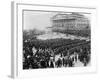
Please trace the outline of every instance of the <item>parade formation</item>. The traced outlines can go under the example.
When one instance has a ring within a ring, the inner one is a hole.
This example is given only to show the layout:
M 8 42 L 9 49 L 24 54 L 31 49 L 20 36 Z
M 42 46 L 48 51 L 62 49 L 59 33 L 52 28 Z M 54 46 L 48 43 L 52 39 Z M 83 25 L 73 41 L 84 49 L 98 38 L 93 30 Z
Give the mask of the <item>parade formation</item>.
M 23 69 L 31 69 L 48 68 L 55 68 L 72 67 L 83 67 L 90 66 L 91 60 L 91 41 L 90 29 L 89 20 L 83 15 L 76 13 L 73 13 L 69 14 L 58 14 L 54 16 L 51 18 L 52 22 L 52 26 L 53 27 L 47 28 L 52 30 L 50 31 L 44 32 L 32 31 L 23 31 Z
M 80 40 L 82 41 L 78 40 L 70 40 L 62 39 L 46 40 L 39 40 L 35 39 L 37 40 L 30 40 L 26 42 L 23 43 L 24 47 L 23 48 L 23 56 L 24 54 L 23 61 L 23 69 L 27 69 L 32 68 L 32 69 L 37 68 L 52 68 L 67 67 L 73 67 L 78 66 L 77 63 L 80 63 L 79 66 L 87 66 L 90 62 L 90 54 L 91 56 L 90 48 L 91 50 L 90 45 L 90 41 Z

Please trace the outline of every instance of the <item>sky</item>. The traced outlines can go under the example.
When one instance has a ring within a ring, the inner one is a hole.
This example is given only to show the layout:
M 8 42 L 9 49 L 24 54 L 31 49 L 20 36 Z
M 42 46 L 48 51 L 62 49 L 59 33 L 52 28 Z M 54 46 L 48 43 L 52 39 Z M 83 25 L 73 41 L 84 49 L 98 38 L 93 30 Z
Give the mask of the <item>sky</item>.
M 24 11 L 24 30 L 36 29 L 34 28 L 41 30 L 43 30 L 47 28 L 45 27 L 50 27 L 52 22 L 51 21 L 50 17 L 51 18 L 54 14 L 55 16 L 55 13 L 49 12 L 45 12 L 31 11 Z
M 51 27 L 52 25 L 52 23 L 50 19 L 52 17 L 56 14 L 58 13 L 56 12 L 46 12 L 40 11 L 42 12 L 38 11 L 24 11 L 24 16 L 23 14 L 24 18 L 24 30 L 36 29 L 41 30 L 46 30 L 47 27 Z M 90 14 L 83 14 L 87 17 L 90 18 Z

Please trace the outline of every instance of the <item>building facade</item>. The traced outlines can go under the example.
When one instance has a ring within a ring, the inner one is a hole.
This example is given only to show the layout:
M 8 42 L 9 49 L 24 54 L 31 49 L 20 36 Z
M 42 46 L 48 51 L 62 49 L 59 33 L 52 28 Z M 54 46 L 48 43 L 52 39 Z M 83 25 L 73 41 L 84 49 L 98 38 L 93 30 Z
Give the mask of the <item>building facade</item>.
M 90 23 L 88 19 L 89 18 L 87 18 L 83 15 L 76 13 L 71 13 L 69 14 L 57 14 L 51 18 L 52 24 L 52 28 L 55 29 L 69 30 L 77 30 L 90 29 L 90 24 L 88 23 Z

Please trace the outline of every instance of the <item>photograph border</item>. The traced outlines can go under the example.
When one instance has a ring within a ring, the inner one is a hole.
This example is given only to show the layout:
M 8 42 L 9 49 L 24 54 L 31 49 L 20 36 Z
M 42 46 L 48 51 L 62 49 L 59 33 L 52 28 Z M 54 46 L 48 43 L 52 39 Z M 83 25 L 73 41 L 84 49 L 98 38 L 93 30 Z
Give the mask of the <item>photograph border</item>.
M 19 44 L 18 40 L 20 39 L 18 35 L 19 33 L 19 28 L 18 21 L 20 17 L 19 17 L 18 13 L 19 9 L 18 11 L 18 6 L 21 6 L 19 5 L 23 6 L 23 5 L 27 6 L 31 5 L 32 6 L 41 6 L 48 7 L 46 6 L 50 7 L 54 7 L 65 8 L 77 8 L 93 10 L 95 12 L 91 14 L 93 14 L 96 13 L 96 8 L 91 8 L 83 7 L 79 7 L 65 6 L 61 6 L 51 5 L 47 5 L 33 4 L 22 3 L 12 2 L 11 8 L 13 9 L 11 10 L 12 16 L 11 20 L 12 19 L 11 21 L 12 23 L 11 22 L 12 28 L 12 50 L 11 59 L 12 57 L 11 64 L 12 62 L 11 67 L 11 76 L 14 78 L 21 77 L 25 77 L 26 76 L 26 72 L 25 75 L 20 75 L 19 72 L 21 73 L 23 73 L 19 71 L 20 69 L 19 70 L 19 65 L 18 64 L 22 63 L 20 62 L 19 61 L 18 57 L 19 59 L 18 55 L 19 57 L 18 50 L 18 45 L 19 47 L 18 43 Z M 41 72 L 48 73 L 50 71 L 51 73 L 55 72 L 51 70 L 51 71 L 46 69 L 48 71 L 45 71 L 40 69 L 35 71 L 34 72 L 38 71 L 36 72 Z M 27 10 L 28 9 L 23 9 L 22 12 L 22 29 L 23 27 L 23 10 Z M 90 72 L 96 72 L 96 63 L 94 67 L 95 68 L 94 71 L 90 70 L 92 71 L 88 71 Z M 62 70 L 63 69 L 57 69 L 58 72 Z M 70 71 L 73 71 L 71 70 L 67 70 L 71 73 L 68 74 L 72 73 L 74 73 Z M 80 72 L 75 72 L 76 73 L 82 73 Z M 96 57 L 95 55 L 95 59 L 96 61 Z M 52 12 L 51 10 L 50 12 Z M 56 12 L 58 12 L 57 10 Z M 61 12 L 60 10 L 59 12 Z M 92 13 L 88 13 L 90 14 Z M 33 73 L 32 71 L 31 73 Z M 96 23 L 95 24 L 96 26 Z M 23 29 L 22 30 L 23 32 Z

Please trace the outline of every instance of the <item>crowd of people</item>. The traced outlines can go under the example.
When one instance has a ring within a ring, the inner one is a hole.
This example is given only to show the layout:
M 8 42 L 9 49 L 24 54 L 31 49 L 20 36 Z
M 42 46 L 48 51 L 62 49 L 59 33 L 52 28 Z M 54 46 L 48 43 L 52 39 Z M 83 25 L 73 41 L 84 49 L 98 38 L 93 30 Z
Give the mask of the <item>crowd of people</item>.
M 83 65 L 83 66 L 87 66 L 90 62 L 91 53 L 90 50 L 91 52 L 90 48 L 91 50 L 90 46 L 90 42 L 88 41 L 89 42 L 84 41 L 80 42 L 78 41 L 77 43 L 77 41 L 72 44 L 73 43 L 69 44 L 65 44 L 67 43 L 65 41 L 60 43 L 61 42 L 53 42 L 56 44 L 51 44 L 54 46 L 49 46 L 48 48 L 47 44 L 50 44 L 47 40 L 46 45 L 44 43 L 43 46 L 41 42 L 41 44 L 37 41 L 38 40 L 34 41 L 24 41 L 23 44 L 23 69 L 31 69 L 46 68 L 52 68 L 67 67 L 75 67 L 75 63 L 79 61 L 84 64 Z M 36 41 L 38 42 L 38 45 L 34 45 L 36 44 Z

